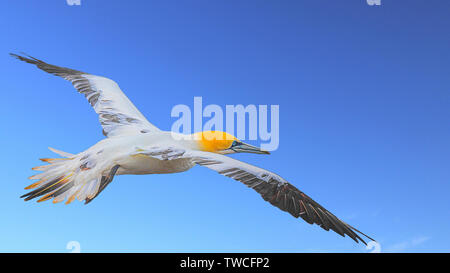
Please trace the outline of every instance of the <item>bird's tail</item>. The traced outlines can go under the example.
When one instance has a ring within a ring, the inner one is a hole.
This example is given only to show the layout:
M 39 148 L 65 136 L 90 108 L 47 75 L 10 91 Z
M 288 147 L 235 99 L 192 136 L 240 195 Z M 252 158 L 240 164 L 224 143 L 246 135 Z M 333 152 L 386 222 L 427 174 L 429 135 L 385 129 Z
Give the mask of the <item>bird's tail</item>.
M 44 158 L 40 160 L 49 163 L 48 165 L 40 166 L 31 169 L 43 172 L 30 177 L 30 179 L 38 181 L 26 187 L 26 190 L 35 189 L 21 196 L 26 201 L 39 197 L 38 202 L 46 201 L 53 198 L 53 203 L 58 203 L 63 201 L 67 198 L 66 205 L 77 199 L 81 201 L 86 199 L 86 203 L 95 198 L 101 185 L 102 177 L 93 177 L 89 172 L 90 169 L 89 162 L 83 163 L 82 155 L 75 155 L 57 150 L 52 148 L 48 148 L 52 151 L 63 157 L 61 158 Z M 85 175 L 88 173 L 89 177 Z

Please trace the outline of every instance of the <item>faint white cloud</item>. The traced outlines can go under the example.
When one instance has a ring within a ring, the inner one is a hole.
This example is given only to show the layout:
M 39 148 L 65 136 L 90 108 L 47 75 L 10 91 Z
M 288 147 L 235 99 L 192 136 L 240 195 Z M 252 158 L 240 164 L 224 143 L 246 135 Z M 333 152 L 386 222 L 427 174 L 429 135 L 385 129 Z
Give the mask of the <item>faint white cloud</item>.
M 421 244 L 429 240 L 430 238 L 431 237 L 421 236 L 423 237 L 418 237 L 413 239 L 411 243 L 413 244 L 411 245 L 415 245 L 413 246 Z
M 419 236 L 406 241 L 405 241 L 392 245 L 389 247 L 387 249 L 388 252 L 402 252 L 412 248 L 420 245 L 424 243 L 430 239 L 430 237 L 428 236 Z
M 373 217 L 377 217 L 381 214 L 381 210 L 379 209 L 376 210 L 371 213 L 372 218 Z
M 350 214 L 349 214 L 345 217 L 344 217 L 347 221 L 349 220 L 353 220 L 357 218 L 358 218 L 358 214 L 356 213 L 352 213 Z

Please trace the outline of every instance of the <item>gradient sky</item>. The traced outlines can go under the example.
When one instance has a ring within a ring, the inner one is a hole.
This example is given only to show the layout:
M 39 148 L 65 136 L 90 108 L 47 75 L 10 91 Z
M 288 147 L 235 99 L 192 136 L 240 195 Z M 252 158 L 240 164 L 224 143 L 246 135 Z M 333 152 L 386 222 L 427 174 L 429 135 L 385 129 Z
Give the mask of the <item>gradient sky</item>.
M 48 146 L 74 153 L 81 152 L 103 138 L 96 114 L 69 83 L 10 57 L 9 52 L 24 52 L 52 63 L 112 78 L 150 121 L 164 130 L 169 130 L 175 119 L 170 117 L 171 108 L 177 104 L 193 105 L 193 96 L 202 96 L 204 104 L 276 104 L 280 105 L 280 148 L 269 156 L 241 154 L 234 157 L 276 172 L 342 219 L 378 240 L 382 252 L 448 252 L 450 243 L 450 182 L 450 49 L 450 2 L 445 0 L 421 1 L 382 0 L 382 6 L 368 6 L 365 0 L 339 1 L 287 1 L 171 0 L 157 1 L 81 0 L 82 6 L 68 6 L 65 0 L 14 0 L 0 8 L 0 78 L 2 86 L 0 113 L 2 149 L 0 180 L 2 197 L 0 201 L 0 252 L 68 252 L 65 245 L 70 241 L 79 241 L 83 252 L 369 252 L 362 245 L 294 218 L 265 202 L 259 195 L 237 182 L 200 166 L 181 174 L 116 177 L 112 184 L 95 200 L 87 206 L 77 201 L 70 205 L 26 202 L 19 198 L 33 173 L 31 167 L 41 164 L 38 158 L 52 156 Z

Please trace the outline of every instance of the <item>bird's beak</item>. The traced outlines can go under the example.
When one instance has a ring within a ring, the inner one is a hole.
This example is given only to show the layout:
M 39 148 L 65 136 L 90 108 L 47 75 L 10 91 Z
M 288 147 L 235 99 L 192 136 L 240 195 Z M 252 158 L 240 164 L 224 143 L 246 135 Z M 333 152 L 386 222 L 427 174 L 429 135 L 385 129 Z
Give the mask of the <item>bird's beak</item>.
M 242 142 L 238 144 L 231 148 L 230 149 L 237 153 L 247 153 L 264 154 L 270 154 L 270 152 L 263 150 L 262 151 L 259 147 L 253 146 Z

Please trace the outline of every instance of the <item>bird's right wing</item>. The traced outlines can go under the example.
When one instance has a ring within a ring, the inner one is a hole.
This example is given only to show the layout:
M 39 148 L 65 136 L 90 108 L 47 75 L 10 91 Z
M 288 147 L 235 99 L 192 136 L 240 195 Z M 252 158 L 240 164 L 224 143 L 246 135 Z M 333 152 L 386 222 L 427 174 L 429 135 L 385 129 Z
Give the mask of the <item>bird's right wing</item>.
M 54 75 L 59 76 L 71 82 L 77 90 L 85 96 L 98 115 L 101 124 L 103 128 L 103 134 L 108 137 L 126 135 L 130 135 L 143 133 L 158 132 L 160 130 L 148 121 L 139 111 L 120 89 L 117 83 L 110 79 L 67 68 L 57 66 L 49 64 L 43 61 L 30 56 L 26 57 L 15 54 L 10 55 L 22 61 L 32 64 L 45 71 Z
M 328 231 L 330 229 L 343 236 L 347 235 L 357 242 L 360 241 L 367 244 L 359 235 L 360 234 L 373 241 L 373 239 L 341 220 L 301 191 L 281 177 L 276 174 L 263 169 L 243 162 L 220 154 L 199 151 L 195 151 L 172 148 L 160 149 L 156 148 L 151 150 L 136 152 L 140 154 L 149 156 L 163 160 L 172 160 L 180 158 L 190 158 L 197 164 L 206 167 L 226 176 L 234 179 L 242 183 L 251 188 L 260 194 L 264 200 L 284 211 L 288 212 L 296 218 L 300 217 L 310 224 L 316 224 Z

